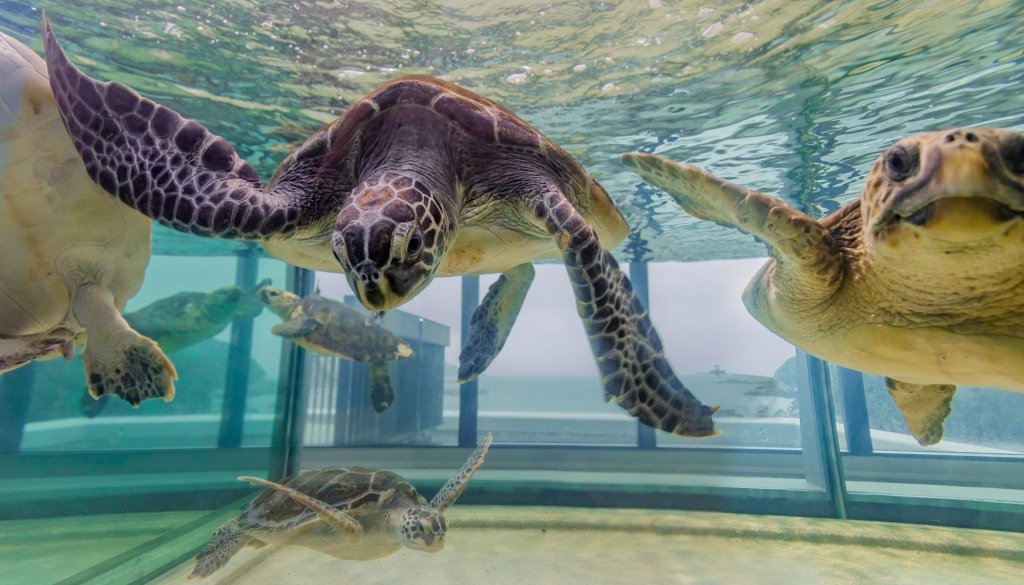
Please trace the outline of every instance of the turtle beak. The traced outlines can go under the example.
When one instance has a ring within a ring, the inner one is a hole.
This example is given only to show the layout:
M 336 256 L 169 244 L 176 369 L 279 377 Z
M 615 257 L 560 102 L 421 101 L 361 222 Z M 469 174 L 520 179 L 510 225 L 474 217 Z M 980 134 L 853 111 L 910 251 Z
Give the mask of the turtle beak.
M 353 268 L 349 277 L 350 283 L 361 303 L 368 309 L 375 312 L 384 312 L 397 307 L 403 303 L 404 299 L 401 295 L 395 294 L 390 281 L 373 261 L 365 260 Z

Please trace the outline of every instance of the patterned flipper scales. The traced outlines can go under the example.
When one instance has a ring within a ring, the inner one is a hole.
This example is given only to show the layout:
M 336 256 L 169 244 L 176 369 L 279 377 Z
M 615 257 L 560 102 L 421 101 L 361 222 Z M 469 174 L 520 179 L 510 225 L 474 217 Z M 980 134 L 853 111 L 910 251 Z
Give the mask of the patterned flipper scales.
M 252 540 L 240 529 L 237 519 L 232 519 L 214 531 L 209 543 L 196 555 L 196 565 L 188 578 L 192 579 L 201 578 L 208 576 L 225 565 L 231 557 Z
M 284 192 L 266 192 L 253 168 L 240 158 L 224 139 L 211 133 L 202 125 L 148 99 L 119 83 L 94 81 L 74 67 L 63 52 L 51 27 L 44 17 L 44 43 L 50 82 L 63 122 L 92 179 L 107 191 L 128 205 L 166 226 L 203 236 L 261 240 L 277 234 L 288 234 L 297 227 L 300 208 Z
M 485 370 L 501 350 L 520 311 L 535 274 L 532 264 L 524 264 L 515 267 L 500 276 L 498 280 L 490 287 L 486 296 L 474 312 L 471 319 L 469 339 L 464 343 L 460 355 L 460 365 L 458 375 L 458 383 L 464 383 L 475 378 Z
M 662 344 L 645 308 L 611 254 L 602 248 L 595 231 L 559 190 L 552 187 L 534 208 L 536 216 L 556 239 L 576 295 L 578 312 L 584 323 L 587 335 L 600 372 L 606 400 L 612 400 L 646 425 L 678 435 L 703 437 L 715 435 L 712 417 L 717 408 L 703 405 L 679 380 L 665 356 Z
M 452 506 L 464 490 L 470 480 L 482 463 L 492 442 L 492 434 L 488 433 L 484 440 L 477 447 L 462 467 L 456 471 L 446 483 L 434 496 L 430 501 L 429 505 L 441 512 Z

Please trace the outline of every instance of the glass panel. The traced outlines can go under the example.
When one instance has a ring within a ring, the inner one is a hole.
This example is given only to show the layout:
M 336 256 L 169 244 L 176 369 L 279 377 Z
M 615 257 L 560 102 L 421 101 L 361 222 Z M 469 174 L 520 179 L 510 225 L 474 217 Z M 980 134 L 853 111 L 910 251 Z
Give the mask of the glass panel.
M 1001 527 L 1012 526 L 1024 509 L 1024 439 L 1017 413 L 1024 414 L 1024 394 L 991 389 L 963 387 L 957 390 L 941 441 L 931 446 L 921 446 L 908 430 L 907 424 L 889 396 L 883 377 L 865 374 L 832 366 L 837 404 L 843 404 L 846 411 L 839 429 L 843 447 L 843 462 L 851 516 L 858 517 Z
M 390 383 L 394 391 L 394 400 L 383 412 L 377 412 L 374 408 L 370 390 L 372 377 L 370 363 L 326 355 L 330 348 L 308 348 L 306 362 L 306 379 L 307 405 L 304 444 L 308 446 L 401 444 L 445 445 L 457 443 L 459 403 L 456 380 L 457 346 L 450 339 L 458 340 L 460 278 L 445 278 L 437 280 L 400 309 L 390 311 L 378 322 L 367 327 L 382 327 L 398 337 L 411 353 L 411 357 L 386 362 Z M 360 329 L 371 315 L 356 299 L 342 275 L 318 272 L 316 283 L 320 293 L 329 303 L 338 302 L 361 316 Z M 360 333 L 354 330 L 340 333 L 354 338 Z M 399 351 L 395 344 L 391 351 Z
M 264 310 L 254 288 L 235 286 L 236 258 L 153 256 L 141 291 L 129 301 L 125 311 L 129 324 L 161 345 L 178 372 L 174 401 L 146 400 L 137 409 L 115 397 L 96 400 L 87 395 L 81 353 L 69 362 L 57 359 L 33 363 L 0 378 L 0 393 L 9 397 L 3 403 L 22 400 L 28 404 L 23 428 L 13 420 L 3 430 L 6 452 L 27 452 L 214 447 L 219 444 L 226 386 L 243 386 L 235 391 L 245 397 L 245 429 L 241 446 L 269 446 L 277 391 L 281 340 L 269 332 L 276 319 Z M 231 327 L 235 316 L 241 321 L 258 314 L 252 324 L 250 356 L 231 354 L 248 353 L 245 347 L 231 348 Z M 269 279 L 283 286 L 285 264 L 275 261 L 257 261 L 256 280 Z M 229 372 L 229 356 L 248 370 Z
M 800 448 L 800 409 L 795 351 L 793 346 L 769 332 L 749 315 L 741 300 L 743 291 L 751 277 L 764 263 L 764 259 L 698 262 L 669 262 L 649 264 L 651 315 L 664 343 L 667 354 L 684 384 L 704 403 L 721 407 L 714 418 L 721 435 L 700 442 L 658 433 L 658 446 L 691 447 Z

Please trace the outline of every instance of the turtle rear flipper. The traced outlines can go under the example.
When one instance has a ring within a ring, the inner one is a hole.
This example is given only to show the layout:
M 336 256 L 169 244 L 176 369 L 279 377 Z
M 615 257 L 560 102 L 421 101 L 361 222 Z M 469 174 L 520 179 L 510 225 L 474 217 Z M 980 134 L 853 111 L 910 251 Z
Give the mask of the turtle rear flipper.
M 594 230 L 561 192 L 553 187 L 533 208 L 537 217 L 556 239 L 576 295 L 578 313 L 583 321 L 590 344 L 599 369 L 606 400 L 612 400 L 646 425 L 679 435 L 701 437 L 716 435 L 711 416 L 718 408 L 703 405 L 679 380 L 665 356 L 661 341 L 645 308 L 611 254 L 602 247 Z
M 827 228 L 809 216 L 793 208 L 781 199 L 725 181 L 695 167 L 678 163 L 656 155 L 635 153 L 622 154 L 621 161 L 649 183 L 667 192 L 690 215 L 752 234 L 770 246 L 773 254 L 787 267 L 797 267 L 797 278 L 806 286 L 811 285 L 817 296 L 827 296 L 828 292 L 837 288 L 843 265 L 840 252 Z
M 890 395 L 906 422 L 911 433 L 921 446 L 930 446 L 938 443 L 943 438 L 943 423 L 950 413 L 952 400 L 957 387 L 953 385 L 927 384 L 914 384 L 886 378 L 885 383 Z
M 231 557 L 252 540 L 239 527 L 237 519 L 232 519 L 217 529 L 213 534 L 209 542 L 196 556 L 196 566 L 188 577 L 190 579 L 202 578 L 208 576 L 225 565 Z
M 374 410 L 379 413 L 387 409 L 394 403 L 395 397 L 395 393 L 391 383 L 390 374 L 388 370 L 388 362 L 378 361 L 369 364 L 369 370 L 371 401 Z
M 458 383 L 466 383 L 482 373 L 501 350 L 520 311 L 535 274 L 532 264 L 522 264 L 507 271 L 490 287 L 486 296 L 474 312 L 470 322 L 469 339 L 464 342 L 460 355 L 460 365 L 458 375 Z
M 138 333 L 131 328 L 116 308 L 111 292 L 96 285 L 87 285 L 77 290 L 74 296 L 73 313 L 86 329 L 88 339 L 83 357 L 90 394 L 95 398 L 109 394 L 117 395 L 137 407 L 143 400 L 160 397 L 168 402 L 172 400 L 175 392 L 174 384 L 177 374 L 173 365 L 153 340 Z

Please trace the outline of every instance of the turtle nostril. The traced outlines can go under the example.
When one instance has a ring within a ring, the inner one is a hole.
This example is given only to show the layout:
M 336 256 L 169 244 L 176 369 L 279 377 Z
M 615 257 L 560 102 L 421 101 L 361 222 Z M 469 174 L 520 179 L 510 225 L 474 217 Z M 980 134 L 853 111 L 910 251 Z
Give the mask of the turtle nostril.
M 369 282 L 369 277 L 364 273 L 360 273 L 359 276 L 361 282 L 365 284 Z
M 948 143 L 949 142 L 953 142 L 956 138 L 958 133 L 956 132 L 951 132 L 944 137 L 944 141 Z
M 975 143 L 979 141 L 978 137 L 975 133 L 971 132 L 967 132 L 965 135 L 965 140 L 968 142 Z

